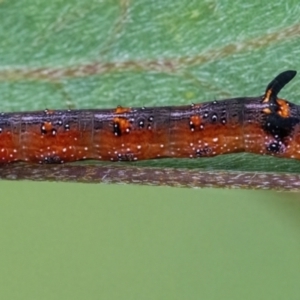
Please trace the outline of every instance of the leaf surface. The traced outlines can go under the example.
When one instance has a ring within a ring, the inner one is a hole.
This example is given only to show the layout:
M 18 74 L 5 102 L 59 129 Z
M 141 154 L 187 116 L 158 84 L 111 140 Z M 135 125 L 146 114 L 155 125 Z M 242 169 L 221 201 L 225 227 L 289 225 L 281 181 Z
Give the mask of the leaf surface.
M 25 0 L 21 1 L 0 1 L 0 79 L 1 111 L 19 111 L 45 109 L 88 108 L 104 108 L 121 106 L 147 106 L 180 105 L 233 97 L 262 95 L 268 82 L 280 72 L 287 69 L 299 70 L 300 38 L 300 25 L 299 21 L 300 7 L 297 2 L 289 0 L 282 3 L 269 3 L 237 1 L 190 1 L 186 0 L 154 1 L 131 0 L 109 1 L 92 0 L 86 1 L 66 0 L 44 1 Z M 177 167 L 247 171 L 293 172 L 300 173 L 300 161 L 245 154 L 221 156 L 207 159 L 161 160 L 137 162 L 138 166 Z M 300 105 L 300 77 L 296 77 L 279 95 Z

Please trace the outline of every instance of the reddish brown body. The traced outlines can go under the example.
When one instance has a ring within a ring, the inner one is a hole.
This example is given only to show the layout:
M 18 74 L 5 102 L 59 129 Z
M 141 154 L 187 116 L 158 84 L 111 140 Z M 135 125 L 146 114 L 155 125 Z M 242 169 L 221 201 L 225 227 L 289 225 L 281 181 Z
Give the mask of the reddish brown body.
M 300 159 L 300 110 L 298 106 L 276 97 L 281 88 L 295 76 L 296 71 L 287 71 L 280 74 L 268 85 L 265 95 L 258 97 L 229 99 L 187 106 L 173 107 L 131 108 L 123 108 L 100 110 L 90 110 L 46 111 L 15 113 L 0 113 L 0 162 L 25 161 L 43 163 L 61 163 L 78 160 L 89 159 L 120 161 L 127 160 L 131 161 L 167 157 L 205 157 L 236 152 L 248 152 Z

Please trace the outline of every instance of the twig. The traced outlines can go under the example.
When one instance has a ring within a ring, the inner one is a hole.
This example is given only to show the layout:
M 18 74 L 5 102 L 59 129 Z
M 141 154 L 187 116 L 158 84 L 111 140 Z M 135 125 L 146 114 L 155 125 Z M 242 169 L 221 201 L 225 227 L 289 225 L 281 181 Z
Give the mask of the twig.
M 69 182 L 98 183 L 138 184 L 140 185 L 167 186 L 197 188 L 211 187 L 216 188 L 230 188 L 253 189 L 292 191 L 300 191 L 300 175 L 291 173 L 244 172 L 215 170 L 211 171 L 169 168 L 153 168 L 149 167 L 121 166 L 77 165 L 72 165 L 68 164 L 62 165 L 33 165 L 20 163 L 1 165 L 0 179 L 7 180 L 21 180 L 44 181 Z

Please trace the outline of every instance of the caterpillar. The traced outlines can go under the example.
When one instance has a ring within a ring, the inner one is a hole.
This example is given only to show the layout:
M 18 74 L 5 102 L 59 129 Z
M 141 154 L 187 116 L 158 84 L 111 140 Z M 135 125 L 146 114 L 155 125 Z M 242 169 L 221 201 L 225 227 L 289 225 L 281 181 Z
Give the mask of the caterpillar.
M 62 163 L 88 159 L 114 161 L 132 161 L 161 158 L 199 158 L 239 152 L 245 152 L 289 158 L 300 159 L 300 106 L 296 105 L 278 97 L 278 93 L 296 75 L 296 71 L 290 70 L 281 73 L 268 84 L 264 94 L 257 97 L 244 97 L 180 106 L 149 107 L 133 108 L 119 106 L 114 109 L 62 110 L 50 110 L 27 112 L 9 112 L 0 114 L 0 163 L 8 163 L 16 161 L 24 161 L 32 163 Z

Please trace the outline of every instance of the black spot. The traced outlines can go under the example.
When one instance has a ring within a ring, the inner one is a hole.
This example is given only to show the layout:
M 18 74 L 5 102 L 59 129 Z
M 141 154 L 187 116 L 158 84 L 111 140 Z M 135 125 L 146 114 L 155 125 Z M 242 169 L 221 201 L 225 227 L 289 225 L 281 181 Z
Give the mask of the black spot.
M 190 130 L 194 131 L 195 130 L 195 126 L 194 123 L 190 122 L 189 124 L 190 128 Z
M 206 156 L 210 155 L 212 151 L 213 150 L 209 147 L 203 147 L 205 148 L 200 148 L 196 150 L 196 153 L 197 157 Z
M 138 120 L 138 124 L 139 128 L 144 128 L 145 124 L 144 120 Z
M 271 143 L 267 146 L 267 150 L 272 153 L 276 154 L 282 152 L 281 149 L 282 151 L 282 143 L 279 141 L 275 141 Z
M 203 115 L 203 118 L 207 118 L 209 115 L 208 111 L 205 111 Z
M 221 119 L 221 123 L 225 125 L 227 122 L 226 118 L 224 117 L 222 118 Z
M 295 125 L 299 123 L 299 119 L 294 117 L 284 118 L 279 115 L 275 113 L 270 113 L 272 114 L 267 115 L 264 121 L 264 123 L 263 127 L 265 131 L 266 132 L 270 134 L 274 137 L 276 136 L 276 139 L 279 140 L 283 141 L 283 140 L 291 135 L 294 129 Z
M 41 133 L 42 135 L 46 135 L 47 133 L 47 132 L 46 128 L 44 124 L 41 124 Z
M 269 144 L 266 148 L 268 152 L 276 154 L 279 153 L 283 153 L 285 150 L 288 142 L 288 138 L 292 136 L 295 126 L 299 123 L 299 119 L 294 117 L 283 118 L 279 114 L 275 113 L 270 113 L 272 114 L 265 115 L 263 128 L 265 132 L 269 135 L 273 136 L 274 141 Z
M 211 118 L 212 122 L 216 122 L 218 118 L 217 115 L 217 114 L 214 113 Z
M 130 152 L 128 152 L 124 154 L 119 153 L 117 156 L 118 161 L 134 161 L 134 154 Z
M 62 160 L 58 155 L 54 155 L 52 156 L 45 156 L 42 162 L 40 163 L 45 164 L 57 164 L 62 162 Z
M 121 136 L 122 133 L 121 130 L 119 123 L 115 122 L 113 124 L 113 132 L 115 136 Z
M 52 135 L 52 136 L 56 136 L 57 132 L 58 131 L 54 128 L 53 127 L 51 131 Z

